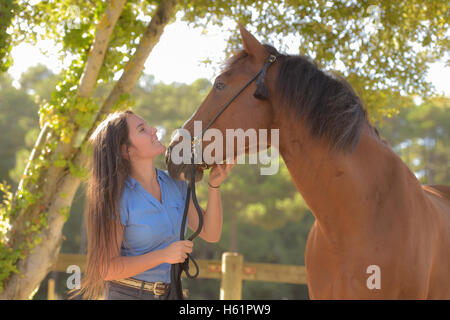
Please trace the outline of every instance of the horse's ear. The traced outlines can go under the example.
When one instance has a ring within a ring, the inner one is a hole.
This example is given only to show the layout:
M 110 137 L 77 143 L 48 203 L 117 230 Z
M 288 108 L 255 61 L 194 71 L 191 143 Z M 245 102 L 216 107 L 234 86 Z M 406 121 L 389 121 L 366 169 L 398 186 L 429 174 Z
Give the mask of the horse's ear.
M 247 53 L 247 54 L 255 56 L 257 60 L 263 62 L 266 58 L 267 54 L 266 50 L 260 42 L 248 31 L 246 29 L 240 22 L 238 22 L 244 48 Z

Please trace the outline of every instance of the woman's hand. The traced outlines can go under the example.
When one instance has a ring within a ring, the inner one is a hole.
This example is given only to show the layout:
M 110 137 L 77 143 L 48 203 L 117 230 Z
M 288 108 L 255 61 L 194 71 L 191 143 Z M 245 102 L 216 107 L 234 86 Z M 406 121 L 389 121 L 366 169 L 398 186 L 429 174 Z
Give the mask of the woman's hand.
M 225 179 L 227 176 L 231 168 L 236 164 L 236 159 L 238 158 L 235 158 L 233 162 L 234 163 L 226 164 L 228 163 L 222 164 L 216 164 L 212 166 L 209 177 L 209 184 L 215 187 L 219 186 Z
M 177 241 L 168 246 L 167 248 L 163 249 L 165 258 L 164 257 L 164 262 L 172 264 L 180 263 L 184 262 L 187 257 L 187 253 L 191 253 L 193 248 L 193 242 L 188 240 L 180 240 L 182 241 Z

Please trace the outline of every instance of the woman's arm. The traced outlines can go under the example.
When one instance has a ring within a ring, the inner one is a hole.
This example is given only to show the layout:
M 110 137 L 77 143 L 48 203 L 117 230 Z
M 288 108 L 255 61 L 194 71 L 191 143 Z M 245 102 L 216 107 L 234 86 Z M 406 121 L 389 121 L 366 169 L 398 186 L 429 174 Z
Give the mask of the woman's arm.
M 164 257 L 163 250 L 156 250 L 143 255 L 135 256 L 117 256 L 111 260 L 108 272 L 104 280 L 108 281 L 121 279 L 134 276 L 159 265 L 164 263 Z
M 108 281 L 121 279 L 134 276 L 163 263 L 171 263 L 171 264 L 183 262 L 187 257 L 187 253 L 192 252 L 193 242 L 188 240 L 180 241 L 176 241 L 166 248 L 160 250 L 156 250 L 139 256 L 120 256 L 120 248 L 123 236 L 123 231 L 119 230 L 117 236 L 118 243 L 116 245 L 114 249 L 115 253 L 115 257 L 110 260 L 109 267 L 104 280 Z
M 203 220 L 204 222 L 203 227 L 199 236 L 209 242 L 219 242 L 221 235 L 223 218 L 222 217 L 222 208 L 219 187 L 226 177 L 229 171 L 236 163 L 236 157 L 233 163 L 229 164 L 224 164 L 214 165 L 209 175 L 208 198 L 206 213 L 201 207 L 203 215 Z M 197 229 L 199 220 L 198 218 L 198 214 L 191 198 L 188 213 L 188 225 L 193 232 Z
M 203 227 L 199 235 L 203 240 L 210 242 L 219 242 L 221 235 L 223 218 L 222 217 L 222 207 L 219 188 L 213 188 L 209 187 L 208 195 L 208 199 L 206 211 L 202 209 L 203 217 Z M 188 224 L 189 228 L 195 232 L 198 226 L 199 219 L 197 211 L 191 197 L 188 213 Z

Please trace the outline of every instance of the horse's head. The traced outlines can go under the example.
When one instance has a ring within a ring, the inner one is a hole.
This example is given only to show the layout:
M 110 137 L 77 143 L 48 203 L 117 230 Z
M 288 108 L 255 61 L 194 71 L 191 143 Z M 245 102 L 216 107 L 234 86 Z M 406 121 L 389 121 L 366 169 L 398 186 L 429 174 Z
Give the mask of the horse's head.
M 202 180 L 203 170 L 215 163 L 220 163 L 233 159 L 243 153 L 249 153 L 251 140 L 244 137 L 243 148 L 238 148 L 237 134 L 250 131 L 256 133 L 258 142 L 260 129 L 269 129 L 273 119 L 273 111 L 270 99 L 274 84 L 270 79 L 276 76 L 277 61 L 267 65 L 267 72 L 263 72 L 240 93 L 239 92 L 266 65 L 271 54 L 277 55 L 273 48 L 263 45 L 241 25 L 239 25 L 244 49 L 240 51 L 228 60 L 223 71 L 215 80 L 213 87 L 196 112 L 184 124 L 181 129 L 185 129 L 191 137 L 198 136 L 194 131 L 194 121 L 200 121 L 203 130 L 209 124 L 209 132 L 213 135 L 202 135 L 202 155 L 210 143 L 218 143 L 217 139 L 223 139 L 219 145 L 223 146 L 222 152 L 216 154 L 217 148 L 209 153 L 218 161 L 205 161 L 206 165 L 196 165 L 196 181 Z M 166 152 L 166 160 L 169 174 L 176 179 L 180 179 L 181 173 L 188 181 L 191 175 L 189 163 L 174 164 L 171 153 L 175 146 L 185 139 L 181 136 L 174 136 Z M 227 137 L 226 129 L 231 129 L 235 134 L 232 144 L 234 150 L 226 151 Z M 235 96 L 235 98 L 221 114 L 216 118 L 221 109 L 231 101 Z

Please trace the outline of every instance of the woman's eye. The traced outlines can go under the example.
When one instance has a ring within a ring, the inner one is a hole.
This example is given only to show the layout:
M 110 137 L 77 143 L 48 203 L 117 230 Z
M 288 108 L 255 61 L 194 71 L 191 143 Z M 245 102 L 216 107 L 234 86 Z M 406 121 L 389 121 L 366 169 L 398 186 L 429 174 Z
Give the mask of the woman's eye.
M 223 82 L 219 81 L 217 81 L 214 86 L 215 89 L 219 90 L 223 90 L 225 88 L 225 84 Z

